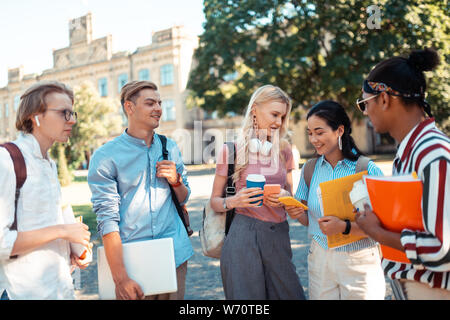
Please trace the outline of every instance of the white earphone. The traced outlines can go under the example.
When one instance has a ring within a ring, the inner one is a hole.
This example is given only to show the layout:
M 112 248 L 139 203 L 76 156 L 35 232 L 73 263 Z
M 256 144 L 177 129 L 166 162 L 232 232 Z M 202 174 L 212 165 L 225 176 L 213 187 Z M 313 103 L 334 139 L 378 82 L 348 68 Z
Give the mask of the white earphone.
M 40 121 L 39 123 L 38 115 L 35 115 L 35 120 L 38 127 L 40 127 Z
M 252 138 L 249 143 L 249 151 L 252 153 L 258 153 L 258 152 L 262 155 L 267 156 L 269 155 L 272 147 L 272 143 L 266 140 L 264 143 L 260 140 L 256 138 Z

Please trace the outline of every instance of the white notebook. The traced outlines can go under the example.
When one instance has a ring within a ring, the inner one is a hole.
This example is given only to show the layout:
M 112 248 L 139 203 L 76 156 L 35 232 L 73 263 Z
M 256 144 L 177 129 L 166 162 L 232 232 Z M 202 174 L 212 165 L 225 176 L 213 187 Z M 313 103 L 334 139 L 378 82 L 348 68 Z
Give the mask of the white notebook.
M 138 283 L 141 287 L 145 295 L 152 295 L 165 293 L 176 292 L 177 290 L 176 268 L 174 254 L 173 241 L 171 237 L 162 239 L 148 240 L 123 244 L 123 257 L 125 266 L 129 277 Z M 105 254 L 104 247 L 102 246 L 97 248 L 98 279 L 99 295 L 100 299 L 107 300 L 116 299 L 115 288 L 110 269 Z

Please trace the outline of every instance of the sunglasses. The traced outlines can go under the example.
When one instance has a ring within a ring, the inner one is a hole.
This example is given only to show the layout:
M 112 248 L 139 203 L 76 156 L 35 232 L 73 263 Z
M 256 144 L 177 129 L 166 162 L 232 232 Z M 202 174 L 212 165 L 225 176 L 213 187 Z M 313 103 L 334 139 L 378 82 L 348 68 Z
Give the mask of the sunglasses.
M 358 98 L 356 102 L 357 108 L 362 112 L 364 112 L 366 108 L 366 101 L 370 100 L 378 96 L 381 93 L 379 93 L 377 94 L 365 99 L 360 99 Z

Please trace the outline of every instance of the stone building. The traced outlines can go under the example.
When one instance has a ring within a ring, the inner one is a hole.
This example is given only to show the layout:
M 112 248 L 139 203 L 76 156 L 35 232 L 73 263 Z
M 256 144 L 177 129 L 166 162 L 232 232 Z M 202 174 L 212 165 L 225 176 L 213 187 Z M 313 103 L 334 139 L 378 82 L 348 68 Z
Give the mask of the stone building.
M 158 85 L 162 100 L 163 116 L 159 131 L 163 133 L 169 133 L 178 128 L 184 128 L 186 123 L 192 121 L 184 103 L 188 78 L 192 63 L 193 53 L 198 43 L 198 37 L 191 34 L 182 26 L 176 26 L 153 33 L 150 44 L 138 48 L 132 53 L 126 51 L 112 52 L 112 36 L 110 35 L 97 39 L 92 39 L 92 16 L 89 12 L 87 15 L 69 21 L 69 47 L 53 50 L 53 67 L 38 74 L 23 74 L 23 66 L 8 70 L 8 83 L 6 87 L 0 89 L 0 142 L 11 140 L 16 137 L 15 120 L 21 94 L 35 82 L 47 80 L 55 80 L 63 82 L 73 88 L 85 81 L 92 82 L 102 97 L 108 97 L 119 100 L 121 87 L 131 80 L 149 80 L 154 82 Z M 118 112 L 122 112 L 122 108 L 118 108 Z

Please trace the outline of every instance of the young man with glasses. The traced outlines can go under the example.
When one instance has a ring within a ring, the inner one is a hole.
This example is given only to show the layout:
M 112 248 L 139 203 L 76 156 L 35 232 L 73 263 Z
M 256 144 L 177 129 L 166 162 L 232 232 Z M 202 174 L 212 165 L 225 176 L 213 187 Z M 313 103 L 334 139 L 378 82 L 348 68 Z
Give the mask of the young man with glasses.
M 92 194 L 93 210 L 97 214 L 98 230 L 102 237 L 106 255 L 116 287 L 116 299 L 144 299 L 179 300 L 184 298 L 187 261 L 194 253 L 191 243 L 171 197 L 170 183 L 181 205 L 185 204 L 189 198 L 190 190 L 186 176 L 186 172 L 179 149 L 173 140 L 167 138 L 167 148 L 170 160 L 163 160 L 162 143 L 155 130 L 159 125 L 162 113 L 160 94 L 155 84 L 148 81 L 132 81 L 123 87 L 121 93 L 121 103 L 128 120 L 128 127 L 123 134 L 96 150 L 90 162 L 88 177 L 88 181 Z M 139 284 L 129 277 L 123 261 L 122 244 L 133 241 L 165 238 L 169 237 L 173 239 L 177 276 L 178 292 L 145 297 Z
M 393 164 L 393 175 L 402 175 L 416 172 L 423 183 L 423 193 L 421 202 L 424 231 L 412 230 L 405 228 L 399 233 L 385 229 L 375 214 L 367 206 L 365 212 L 356 213 L 356 223 L 372 238 L 382 244 L 404 252 L 411 263 L 404 263 L 382 259 L 382 265 L 385 273 L 391 280 L 393 291 L 397 299 L 450 299 L 450 138 L 436 127 L 430 106 L 425 99 L 426 83 L 423 72 L 432 70 L 439 64 L 439 57 L 436 51 L 429 49 L 413 51 L 408 58 L 398 57 L 389 58 L 376 65 L 363 85 L 363 100 L 358 100 L 358 106 L 370 119 L 376 131 L 380 133 L 388 132 L 399 144 L 397 154 Z
M 70 242 L 79 243 L 89 247 L 90 234 L 87 225 L 80 223 L 64 224 L 61 205 L 61 192 L 55 162 L 49 158 L 48 151 L 55 142 L 67 142 L 73 126 L 76 122 L 76 115 L 73 111 L 73 91 L 60 82 L 42 82 L 30 87 L 21 97 L 16 120 L 16 127 L 19 132 L 18 138 L 7 148 L 12 148 L 22 155 L 25 162 L 26 178 L 16 203 L 16 165 L 6 148 L 0 148 L 0 242 L 0 295 L 2 299 L 75 299 L 74 290 L 71 274 L 71 264 L 83 268 L 88 266 L 71 253 Z

